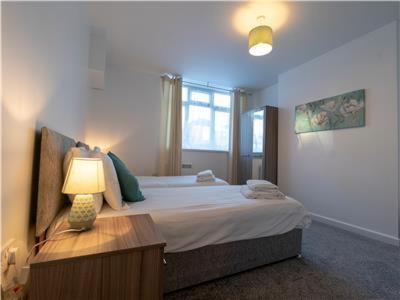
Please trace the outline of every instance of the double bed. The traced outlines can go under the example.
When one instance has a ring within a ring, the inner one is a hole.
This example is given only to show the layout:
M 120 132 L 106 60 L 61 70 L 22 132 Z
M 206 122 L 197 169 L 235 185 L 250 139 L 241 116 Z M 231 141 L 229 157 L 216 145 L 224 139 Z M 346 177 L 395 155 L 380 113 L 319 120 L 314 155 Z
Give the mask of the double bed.
M 302 228 L 306 227 L 310 221 L 309 214 L 299 202 L 290 198 L 283 200 L 258 200 L 245 198 L 240 192 L 240 186 L 221 185 L 216 186 L 160 187 L 140 187 L 147 200 L 129 204 L 129 209 L 117 211 L 105 205 L 98 216 L 100 218 L 122 215 L 149 213 L 166 240 L 165 258 L 167 262 L 164 274 L 164 291 L 168 292 L 239 272 L 270 263 L 297 256 L 301 251 Z M 66 218 L 68 210 L 65 206 L 68 202 L 60 192 L 63 180 L 62 169 L 63 158 L 68 149 L 75 146 L 75 140 L 43 127 L 42 131 L 36 235 L 42 238 L 50 228 L 57 230 L 55 225 Z
M 141 188 L 163 188 L 180 187 L 203 186 L 215 186 L 228 185 L 228 182 L 216 177 L 214 181 L 205 181 L 201 182 L 197 181 L 197 176 L 193 175 L 188 175 L 186 176 L 136 176 L 137 179 Z

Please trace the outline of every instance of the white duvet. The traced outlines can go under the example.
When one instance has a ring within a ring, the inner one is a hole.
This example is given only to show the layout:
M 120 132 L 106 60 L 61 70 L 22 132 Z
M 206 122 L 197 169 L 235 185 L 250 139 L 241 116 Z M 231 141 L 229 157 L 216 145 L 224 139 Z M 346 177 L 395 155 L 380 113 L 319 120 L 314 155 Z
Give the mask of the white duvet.
M 287 232 L 297 227 L 302 228 L 306 227 L 311 223 L 309 214 L 302 204 L 290 197 L 283 200 L 265 200 L 247 199 L 240 192 L 240 186 L 225 185 L 221 186 L 170 188 L 143 188 L 142 192 L 147 199 L 141 202 L 129 203 L 129 209 L 117 211 L 105 205 L 98 217 L 100 218 L 113 216 L 149 213 L 167 241 L 166 252 L 177 252 L 189 250 L 212 244 L 217 244 L 240 240 L 271 236 Z
M 215 181 L 196 182 L 197 176 L 193 175 L 187 176 L 135 176 L 138 180 L 140 188 L 154 188 L 179 187 L 202 186 L 213 186 L 228 185 L 228 183 L 222 179 L 216 178 Z

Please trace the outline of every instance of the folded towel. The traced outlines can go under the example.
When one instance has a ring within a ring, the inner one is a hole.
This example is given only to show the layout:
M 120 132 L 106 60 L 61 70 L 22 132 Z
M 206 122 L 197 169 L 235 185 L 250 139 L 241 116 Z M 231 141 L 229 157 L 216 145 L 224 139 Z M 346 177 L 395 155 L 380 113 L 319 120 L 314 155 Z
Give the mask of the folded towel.
M 275 200 L 281 200 L 285 199 L 285 195 L 281 192 L 278 190 L 272 190 L 268 192 L 256 192 L 252 190 L 247 186 L 243 185 L 240 190 L 243 196 L 244 196 L 249 199 L 256 199 Z
M 213 170 L 206 170 L 199 172 L 197 175 L 198 179 L 200 177 L 207 177 L 214 176 L 213 172 L 211 171 Z
M 267 192 L 271 190 L 278 190 L 278 187 L 270 182 L 265 180 L 247 180 L 247 186 L 252 190 L 258 192 L 266 191 Z
M 216 179 L 214 175 L 210 175 L 212 176 L 198 176 L 196 180 L 198 182 L 214 182 Z

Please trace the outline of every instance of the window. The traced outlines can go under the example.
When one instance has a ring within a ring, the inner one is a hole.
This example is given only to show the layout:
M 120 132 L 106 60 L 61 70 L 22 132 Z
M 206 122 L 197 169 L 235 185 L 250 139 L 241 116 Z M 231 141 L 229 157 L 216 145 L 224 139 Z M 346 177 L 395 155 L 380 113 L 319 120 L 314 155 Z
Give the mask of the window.
M 182 148 L 187 149 L 212 150 L 225 151 L 229 151 L 230 130 L 231 96 L 229 92 L 223 92 L 218 90 L 188 85 L 183 85 L 182 92 L 182 130 L 183 134 L 182 141 Z
M 253 113 L 253 153 L 262 153 L 263 151 L 263 144 L 264 124 L 264 110 L 260 110 Z

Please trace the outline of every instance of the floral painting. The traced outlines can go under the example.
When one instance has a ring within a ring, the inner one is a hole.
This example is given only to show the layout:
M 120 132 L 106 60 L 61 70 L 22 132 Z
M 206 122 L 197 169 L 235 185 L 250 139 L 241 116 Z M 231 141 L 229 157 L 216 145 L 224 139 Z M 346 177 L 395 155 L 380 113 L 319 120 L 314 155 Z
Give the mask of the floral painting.
M 295 132 L 298 133 L 310 132 L 357 127 L 365 126 L 365 89 L 355 91 L 332 97 L 296 106 L 295 111 Z

